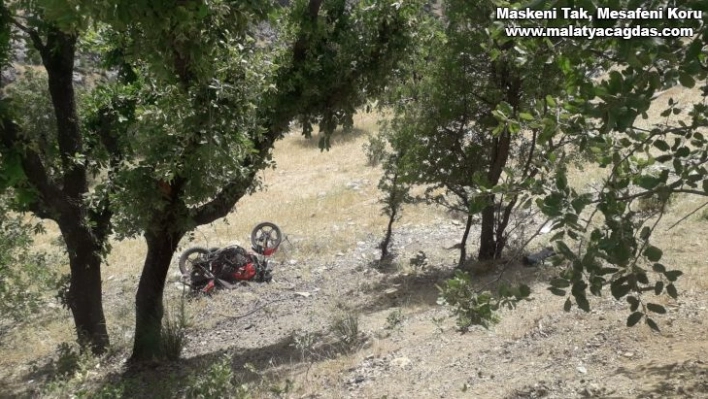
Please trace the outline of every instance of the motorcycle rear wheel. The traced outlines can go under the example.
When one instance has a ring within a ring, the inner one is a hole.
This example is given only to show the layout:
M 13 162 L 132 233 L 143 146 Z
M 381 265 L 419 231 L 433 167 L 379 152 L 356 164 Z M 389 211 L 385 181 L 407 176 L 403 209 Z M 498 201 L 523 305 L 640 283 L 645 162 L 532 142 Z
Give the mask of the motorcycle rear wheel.
M 197 262 L 205 260 L 210 253 L 209 249 L 201 247 L 193 247 L 183 252 L 179 259 L 179 267 L 181 272 L 183 276 L 189 276 Z

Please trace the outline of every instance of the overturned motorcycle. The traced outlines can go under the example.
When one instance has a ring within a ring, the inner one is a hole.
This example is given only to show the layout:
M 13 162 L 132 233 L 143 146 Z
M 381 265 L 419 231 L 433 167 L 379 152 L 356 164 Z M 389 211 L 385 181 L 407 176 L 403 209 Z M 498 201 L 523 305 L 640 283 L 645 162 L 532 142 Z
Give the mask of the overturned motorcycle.
M 270 282 L 272 278 L 272 269 L 268 258 L 275 253 L 282 240 L 282 235 L 278 226 L 268 221 L 257 225 L 251 232 L 252 254 L 240 246 L 236 245 L 220 248 L 214 248 L 194 247 L 187 250 L 180 256 L 179 267 L 182 274 L 184 283 L 191 287 L 193 291 L 208 294 L 218 286 L 225 288 L 234 288 L 237 283 L 245 281 Z

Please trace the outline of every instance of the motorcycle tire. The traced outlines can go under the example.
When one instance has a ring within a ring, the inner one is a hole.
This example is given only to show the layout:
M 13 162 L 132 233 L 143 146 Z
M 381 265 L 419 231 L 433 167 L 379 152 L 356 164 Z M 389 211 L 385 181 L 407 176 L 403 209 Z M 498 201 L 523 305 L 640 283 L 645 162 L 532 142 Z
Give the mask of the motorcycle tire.
M 264 222 L 257 225 L 251 232 L 251 243 L 253 248 L 257 248 L 261 247 L 263 251 L 270 248 L 277 248 L 282 241 L 282 233 L 278 226 L 270 222 Z M 264 239 L 266 241 L 264 246 L 263 243 Z
M 210 254 L 210 250 L 202 247 L 193 247 L 183 252 L 179 259 L 179 267 L 181 272 L 183 276 L 189 276 L 192 271 L 194 262 L 188 258 L 193 255 L 198 254 L 198 257 L 205 257 Z

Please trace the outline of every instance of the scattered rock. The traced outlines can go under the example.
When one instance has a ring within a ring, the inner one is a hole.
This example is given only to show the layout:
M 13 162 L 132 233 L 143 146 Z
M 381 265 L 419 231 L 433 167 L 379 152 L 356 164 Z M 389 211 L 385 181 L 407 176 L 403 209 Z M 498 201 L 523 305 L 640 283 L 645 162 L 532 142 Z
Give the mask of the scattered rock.
M 72 79 L 75 84 L 79 84 L 79 85 L 84 83 L 84 77 L 81 73 L 77 72 L 73 72 L 73 74 Z
M 397 288 L 389 288 L 384 291 L 385 294 L 390 296 L 394 296 L 398 293 L 399 289 Z
M 3 85 L 7 84 L 12 83 L 17 79 L 17 74 L 14 68 L 10 68 L 2 70 L 0 77 L 1 80 Z
M 400 357 L 392 360 L 391 360 L 390 364 L 393 366 L 405 369 L 411 365 L 411 361 L 409 358 L 405 357 Z

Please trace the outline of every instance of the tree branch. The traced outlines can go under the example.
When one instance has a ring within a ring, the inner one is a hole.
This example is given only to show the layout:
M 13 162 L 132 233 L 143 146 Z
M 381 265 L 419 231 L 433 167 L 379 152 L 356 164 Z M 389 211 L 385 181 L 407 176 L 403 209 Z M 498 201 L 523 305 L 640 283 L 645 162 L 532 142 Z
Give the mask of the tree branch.
M 32 41 L 36 49 L 42 53 L 46 51 L 46 45 L 43 43 L 39 34 L 36 30 L 30 28 L 23 25 L 16 20 L 12 18 L 12 24 L 19 29 L 28 35 Z
M 37 189 L 42 197 L 44 203 L 35 201 L 30 205 L 30 209 L 40 217 L 54 219 L 56 217 L 41 205 L 45 205 L 59 211 L 67 209 L 70 205 L 66 197 L 55 181 L 48 175 L 45 167 L 39 154 L 21 140 L 19 136 L 19 127 L 14 121 L 5 116 L 0 125 L 0 138 L 2 145 L 8 149 L 23 149 L 20 153 L 21 163 L 22 167 L 27 178 L 31 185 Z

